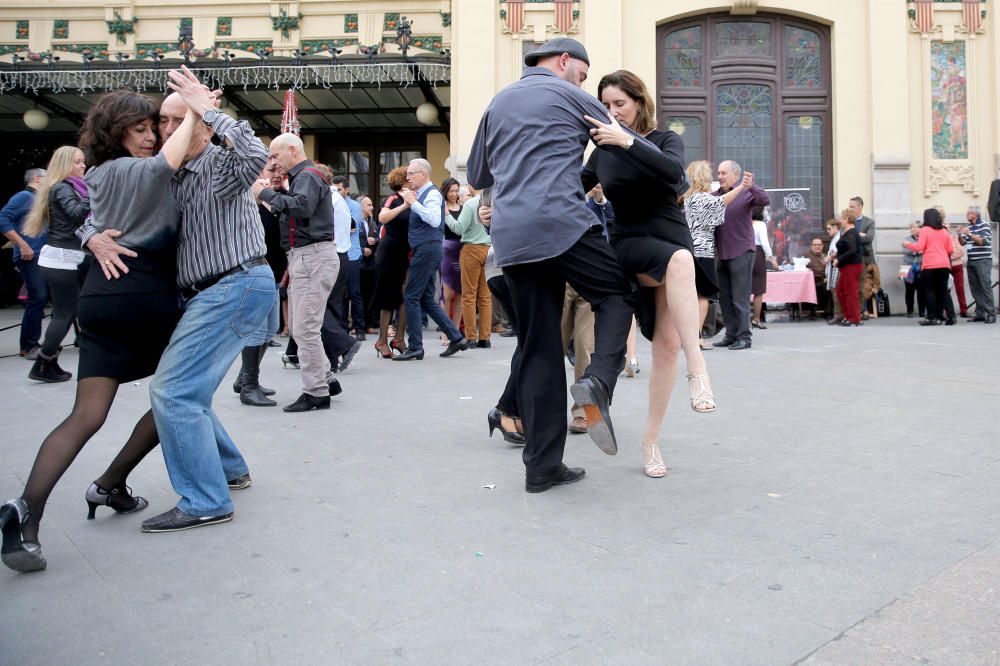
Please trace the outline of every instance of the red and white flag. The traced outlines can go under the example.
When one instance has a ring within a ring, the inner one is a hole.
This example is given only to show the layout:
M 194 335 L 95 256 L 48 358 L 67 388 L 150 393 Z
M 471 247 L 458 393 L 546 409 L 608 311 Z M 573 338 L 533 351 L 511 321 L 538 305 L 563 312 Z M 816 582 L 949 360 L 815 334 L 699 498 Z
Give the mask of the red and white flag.
M 916 0 L 915 5 L 915 21 L 918 28 L 921 33 L 926 33 L 930 31 L 934 23 L 933 10 L 933 5 L 932 0 Z
M 507 0 L 507 23 L 508 27 L 513 34 L 517 34 L 521 32 L 525 23 L 525 15 L 524 0 Z
M 573 0 L 555 0 L 555 24 L 558 33 L 568 33 L 573 24 Z
M 980 4 L 979 0 L 964 0 L 963 9 L 963 21 L 969 34 L 975 34 L 980 30 L 982 21 L 981 17 Z

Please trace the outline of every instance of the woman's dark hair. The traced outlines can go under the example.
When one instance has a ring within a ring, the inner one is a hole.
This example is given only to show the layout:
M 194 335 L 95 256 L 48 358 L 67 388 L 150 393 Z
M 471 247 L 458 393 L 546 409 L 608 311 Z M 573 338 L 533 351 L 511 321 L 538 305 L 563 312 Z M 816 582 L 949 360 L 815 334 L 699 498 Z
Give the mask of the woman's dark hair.
M 943 229 L 943 221 L 940 212 L 934 208 L 930 208 L 924 210 L 923 217 L 923 225 L 935 229 Z
M 447 204 L 447 194 L 449 190 L 452 186 L 456 186 L 461 187 L 461 185 L 457 179 L 449 177 L 443 181 L 439 189 L 443 199 L 444 199 Z
M 628 70 L 618 70 L 602 77 L 598 85 L 597 96 L 600 101 L 604 89 L 608 87 L 616 87 L 637 103 L 638 109 L 635 126 L 629 129 L 643 136 L 656 128 L 655 109 L 652 99 L 645 85 L 638 76 Z
M 130 90 L 119 90 L 104 95 L 92 106 L 83 123 L 78 143 L 85 156 L 86 163 L 91 166 L 98 166 L 107 161 L 131 155 L 122 144 L 126 132 L 129 128 L 147 119 L 152 119 L 155 129 L 158 119 L 158 110 L 146 96 Z

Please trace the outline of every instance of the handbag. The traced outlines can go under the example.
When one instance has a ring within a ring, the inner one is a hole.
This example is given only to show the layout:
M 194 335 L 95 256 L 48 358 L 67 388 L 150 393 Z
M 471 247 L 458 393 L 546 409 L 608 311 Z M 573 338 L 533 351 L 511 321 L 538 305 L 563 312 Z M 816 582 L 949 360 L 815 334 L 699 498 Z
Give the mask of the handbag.
M 888 295 L 880 288 L 876 294 L 876 306 L 878 317 L 886 317 L 890 315 L 890 305 Z
M 915 282 L 917 275 L 919 271 L 914 265 L 910 265 L 906 274 L 903 279 L 908 284 L 912 284 Z

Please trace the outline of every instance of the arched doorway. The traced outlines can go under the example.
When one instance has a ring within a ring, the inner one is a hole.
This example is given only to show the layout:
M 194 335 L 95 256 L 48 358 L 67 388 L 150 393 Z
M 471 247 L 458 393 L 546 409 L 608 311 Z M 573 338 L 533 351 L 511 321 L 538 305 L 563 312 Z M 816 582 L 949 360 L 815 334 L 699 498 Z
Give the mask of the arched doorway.
M 663 25 L 657 29 L 657 96 L 659 125 L 682 134 L 688 160 L 707 159 L 714 163 L 731 158 L 756 175 L 758 184 L 766 189 L 800 193 L 807 206 L 789 221 L 789 253 L 802 253 L 800 237 L 815 233 L 833 212 L 832 191 L 831 91 L 829 28 L 785 15 L 766 14 L 744 17 L 712 13 Z M 772 208 L 785 198 L 772 196 Z

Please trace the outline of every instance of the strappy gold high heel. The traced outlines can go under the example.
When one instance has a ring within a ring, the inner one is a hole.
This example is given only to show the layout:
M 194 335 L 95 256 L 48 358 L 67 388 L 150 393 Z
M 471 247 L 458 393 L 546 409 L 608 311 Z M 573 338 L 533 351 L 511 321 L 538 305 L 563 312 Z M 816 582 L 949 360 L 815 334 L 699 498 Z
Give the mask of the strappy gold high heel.
M 704 373 L 696 375 L 688 374 L 687 376 L 692 410 L 701 413 L 708 413 L 716 411 L 717 407 L 715 398 L 710 388 L 707 387 L 706 381 L 708 378 L 708 373 Z
M 658 447 L 658 443 L 654 441 L 650 443 L 642 443 L 644 462 L 644 473 L 651 478 L 663 478 L 667 471 Z

